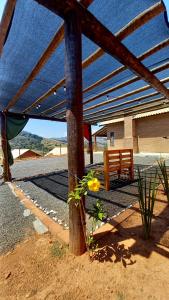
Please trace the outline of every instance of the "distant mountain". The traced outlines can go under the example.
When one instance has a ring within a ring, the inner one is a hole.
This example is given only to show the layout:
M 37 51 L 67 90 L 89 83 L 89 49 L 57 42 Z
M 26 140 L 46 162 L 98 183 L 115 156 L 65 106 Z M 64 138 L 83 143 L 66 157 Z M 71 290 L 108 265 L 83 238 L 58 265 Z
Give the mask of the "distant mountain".
M 32 149 L 37 151 L 46 153 L 53 149 L 55 147 L 61 145 L 59 144 L 63 144 L 63 142 L 57 139 L 44 138 L 34 134 L 24 131 L 22 131 L 19 135 L 12 140 L 10 142 L 11 148 L 14 149 L 23 148 Z
M 107 138 L 103 137 L 97 137 L 97 143 L 104 146 L 106 143 L 107 145 Z M 53 140 L 55 140 L 59 141 L 63 143 L 67 143 L 67 137 L 61 137 L 59 138 L 55 138 L 57 139 L 53 138 Z M 85 144 L 87 144 L 88 143 L 86 139 L 85 140 Z M 94 142 L 94 139 L 93 140 Z
M 21 149 L 23 148 L 28 149 L 32 149 L 45 154 L 61 144 L 63 145 L 67 144 L 67 137 L 53 138 L 44 138 L 34 134 L 24 131 L 22 131 L 17 137 L 10 141 L 10 144 L 12 149 Z M 98 136 L 97 140 L 97 144 L 100 149 L 104 148 L 106 144 L 106 139 L 104 138 L 99 138 Z M 89 145 L 88 144 L 87 140 L 85 138 L 85 146 Z
M 56 140 L 63 143 L 67 143 L 67 137 L 60 137 L 58 138 L 52 138 L 52 140 Z

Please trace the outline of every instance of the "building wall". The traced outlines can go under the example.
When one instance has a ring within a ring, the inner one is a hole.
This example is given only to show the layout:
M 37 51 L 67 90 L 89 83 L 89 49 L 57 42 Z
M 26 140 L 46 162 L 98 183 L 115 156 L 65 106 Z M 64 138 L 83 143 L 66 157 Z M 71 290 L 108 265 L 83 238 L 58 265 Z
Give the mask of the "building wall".
M 63 147 L 63 145 L 60 149 L 60 147 L 55 147 L 53 150 L 46 154 L 46 156 L 55 156 L 66 155 L 67 153 L 67 147 Z
M 141 152 L 154 152 L 169 153 L 169 112 L 164 114 L 138 119 L 136 121 L 136 134 L 138 141 L 138 151 Z M 168 136 L 168 139 L 163 138 Z
M 135 129 L 133 142 L 134 144 L 134 152 L 150 152 L 169 153 L 169 113 L 164 113 L 166 114 L 161 114 L 143 118 L 137 119 L 135 121 Z M 124 138 L 124 122 L 121 122 L 108 125 L 107 128 L 108 149 L 122 149 L 127 147 L 126 142 Z M 114 146 L 110 146 L 110 132 L 114 132 L 115 137 Z M 168 137 L 166 138 L 163 137 Z
M 118 123 L 110 124 L 107 128 L 107 143 L 108 149 L 120 149 L 124 148 L 124 122 L 120 122 Z M 114 145 L 115 146 L 111 145 L 110 138 L 110 133 L 113 132 L 114 132 Z

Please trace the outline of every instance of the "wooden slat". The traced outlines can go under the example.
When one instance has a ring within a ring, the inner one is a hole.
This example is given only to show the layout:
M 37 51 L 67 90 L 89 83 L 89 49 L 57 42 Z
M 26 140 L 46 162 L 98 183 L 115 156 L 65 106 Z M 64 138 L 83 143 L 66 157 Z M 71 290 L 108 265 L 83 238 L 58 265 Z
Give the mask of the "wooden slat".
M 113 166 L 118 165 L 120 164 L 120 160 L 114 161 L 110 161 L 109 159 L 109 166 Z
M 112 171 L 116 172 L 115 171 L 117 172 L 119 169 L 120 171 L 120 165 L 116 167 L 110 167 L 108 168 L 108 172 L 114 172 Z
M 121 152 L 120 153 L 123 155 L 123 153 L 131 153 L 131 149 L 123 149 L 119 151 Z
M 140 93 L 149 89 L 150 89 L 152 88 L 148 85 L 147 85 L 145 86 L 144 86 L 140 88 L 136 89 L 132 91 L 121 95 L 115 98 L 111 99 L 110 98 L 110 102 L 106 101 L 105 100 L 105 105 L 106 105 L 113 102 L 120 100 L 121 100 L 130 96 L 134 95 L 138 93 Z M 169 77 L 165 78 L 160 81 L 163 83 L 165 83 L 169 82 Z M 92 109 L 96 108 L 95 104 L 94 106 L 90 107 L 90 109 Z M 155 95 L 161 94 L 157 92 L 156 92 L 157 94 Z M 145 100 L 147 98 L 146 94 L 145 96 Z M 102 113 L 103 113 L 103 110 L 99 111 Z M 140 99 L 136 98 L 135 100 L 138 101 L 136 99 L 140 100 Z M 86 119 L 86 115 L 84 115 L 85 117 Z M 142 101 L 143 99 L 143 98 L 141 99 Z M 95 114 L 95 113 L 96 112 L 92 113 Z M 114 108 L 113 106 L 112 108 Z M 120 104 L 119 105 L 120 107 Z
M 135 82 L 140 80 L 140 78 L 136 76 L 123 82 L 117 85 L 105 90 L 98 94 L 85 101 L 84 100 L 84 105 L 89 103 L 97 99 L 98 98 L 108 94 L 119 89 L 129 85 Z M 169 63 L 166 63 L 152 69 L 151 70 L 152 74 L 155 74 L 169 68 Z M 104 105 L 104 102 L 102 102 L 103 104 L 101 105 Z
M 0 26 L 0 56 L 1 56 L 5 40 L 9 29 L 12 18 L 16 3 L 16 0 L 7 0 L 4 11 L 1 21 Z
M 157 102 L 159 101 L 154 101 L 154 102 L 150 104 L 152 105 L 145 104 L 144 107 L 139 108 L 139 109 L 137 108 L 136 110 L 132 109 L 132 111 L 128 109 L 128 111 L 126 112 L 121 112 L 120 114 L 120 112 L 115 115 L 113 115 L 109 117 L 108 116 L 104 118 L 103 117 L 97 120 L 91 120 L 90 122 L 91 124 L 95 124 L 99 122 L 111 120 L 114 118 L 118 118 L 123 116 L 123 118 L 125 114 L 128 115 L 134 115 L 139 113 L 151 111 L 156 109 L 160 109 L 163 108 L 162 105 L 162 100 L 166 100 L 164 96 L 162 99 L 161 97 L 161 101 Z M 169 106 L 164 106 L 167 107 Z
M 108 155 L 109 160 L 113 159 L 111 160 L 116 160 L 117 158 L 117 161 L 120 157 L 120 155 L 118 155 L 108 154 Z
M 127 67 L 126 66 L 122 66 L 114 70 L 91 85 L 85 88 L 83 91 L 85 93 L 93 89 L 97 86 L 98 86 L 103 83 L 107 81 L 113 77 L 127 69 Z M 141 61 L 145 59 L 158 51 L 159 51 L 164 48 L 168 46 L 169 46 L 169 39 L 167 39 L 150 49 L 141 55 L 137 58 Z
M 157 96 L 161 93 L 157 92 L 154 92 L 147 95 L 144 95 L 130 100 L 122 102 L 123 103 L 116 104 L 112 106 L 111 105 L 109 109 L 107 108 L 95 111 L 95 112 L 87 114 L 84 114 L 84 117 L 87 117 L 97 115 L 100 113 L 102 114 L 106 111 L 110 111 L 112 109 L 118 108 L 123 106 L 129 104 L 139 101 L 147 99 L 154 96 Z
M 119 156 L 119 150 L 110 150 L 107 152 L 107 156 L 109 156 L 111 154 L 116 154 L 116 152 Z
M 31 83 L 35 78 L 46 63 L 51 56 L 62 41 L 64 37 L 64 27 L 63 23 L 62 23 L 51 41 L 48 46 L 45 50 L 37 63 L 21 87 L 13 98 L 9 103 L 6 108 L 6 110 L 8 110 L 15 105 L 21 96 L 30 85 Z M 81 0 L 82 4 L 84 7 L 88 7 L 93 1 L 94 0 Z M 65 83 L 65 79 L 58 83 L 58 88 L 64 84 Z M 34 106 L 32 107 L 36 107 L 39 102 L 40 104 L 40 101 L 35 101 Z M 23 112 L 25 113 L 29 111 L 29 108 L 28 108 Z M 17 2 L 13 0 L 11 1 L 8 2 Z M 1 43 L 1 38 L 0 41 Z
M 139 60 L 141 61 L 145 59 L 151 55 L 168 46 L 169 46 L 169 39 L 166 39 L 157 45 L 147 51 L 138 57 Z M 98 85 L 108 80 L 114 76 L 127 69 L 127 67 L 126 66 L 122 66 L 115 70 L 114 70 L 110 73 L 96 82 L 96 85 L 94 84 L 88 88 L 84 89 L 83 91 L 84 93 L 88 91 Z M 59 104 L 55 105 L 52 107 L 43 111 L 42 113 L 45 114 L 45 113 L 49 113 L 59 107 L 64 105 L 65 104 L 65 100 L 64 100 Z M 101 103 L 96 105 L 95 107 L 103 106 L 104 104 L 104 102 Z M 84 111 L 86 111 L 90 110 L 90 106 L 89 108 L 84 109 Z M 110 101 L 111 99 L 107 100 Z M 85 102 L 84 103 L 85 105 Z
M 131 163 L 131 159 L 121 159 L 121 163 L 124 164 L 130 164 Z
M 66 119 L 65 118 L 61 119 L 57 118 L 47 117 L 39 115 L 27 114 L 20 113 L 6 112 L 7 117 L 8 116 L 15 117 L 23 116 L 21 117 L 25 116 L 31 119 L 43 120 L 59 122 L 66 122 Z
M 150 20 L 159 14 L 163 11 L 164 11 L 164 7 L 161 2 L 160 2 L 149 8 L 140 14 L 135 18 L 128 24 L 118 32 L 116 33 L 117 39 L 122 40 L 123 39 Z M 29 106 L 26 111 L 27 111 L 34 107 L 38 104 L 41 103 L 55 91 L 65 84 L 65 79 L 63 78 L 40 97 L 34 101 L 35 105 Z M 99 48 L 86 59 L 83 61 L 82 66 L 84 68 L 88 67 L 89 65 L 95 61 L 104 54 L 104 51 L 100 48 Z
M 120 159 L 116 160 L 118 161 L 113 161 L 109 160 L 109 166 L 119 165 Z
M 124 115 L 125 112 L 137 108 L 137 111 L 139 107 L 145 106 L 149 104 L 156 103 L 160 102 L 166 98 L 162 96 L 158 98 L 157 98 L 147 102 L 148 103 L 141 103 L 140 105 L 140 103 L 127 107 L 122 108 L 118 110 L 108 113 L 104 114 L 100 114 L 100 115 L 93 118 L 86 119 L 86 121 L 91 120 L 89 121 L 94 120 L 102 119 L 105 120 L 108 116 L 113 117 L 113 116 L 118 114 L 120 111 Z M 125 106 L 125 103 L 124 104 Z
M 131 154 L 130 153 L 128 154 L 122 155 L 122 159 L 123 157 L 124 159 L 130 157 Z

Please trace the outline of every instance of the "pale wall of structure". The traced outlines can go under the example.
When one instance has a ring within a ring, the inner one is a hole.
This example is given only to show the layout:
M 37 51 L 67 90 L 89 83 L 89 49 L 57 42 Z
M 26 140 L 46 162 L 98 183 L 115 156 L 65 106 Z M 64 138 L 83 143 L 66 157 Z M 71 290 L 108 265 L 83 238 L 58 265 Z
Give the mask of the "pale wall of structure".
M 138 151 L 141 152 L 158 152 L 169 153 L 169 113 L 164 114 L 138 119 L 136 121 L 136 133 L 138 140 Z M 163 137 L 167 137 L 167 139 L 165 138 Z
M 124 122 L 122 122 L 118 123 L 112 124 L 107 127 L 107 139 L 108 149 L 119 149 L 123 148 L 124 144 Z M 114 146 L 111 144 L 110 135 L 111 132 L 114 132 Z
M 134 152 L 150 152 L 169 153 L 169 113 L 164 113 L 166 114 L 161 114 L 134 120 L 133 125 L 133 144 Z M 108 125 L 107 129 L 108 149 L 116 149 L 131 148 L 131 124 L 128 118 L 126 124 L 129 123 L 127 126 L 129 128 L 124 130 L 124 122 L 117 123 Z M 110 133 L 114 131 L 114 147 L 110 141 Z

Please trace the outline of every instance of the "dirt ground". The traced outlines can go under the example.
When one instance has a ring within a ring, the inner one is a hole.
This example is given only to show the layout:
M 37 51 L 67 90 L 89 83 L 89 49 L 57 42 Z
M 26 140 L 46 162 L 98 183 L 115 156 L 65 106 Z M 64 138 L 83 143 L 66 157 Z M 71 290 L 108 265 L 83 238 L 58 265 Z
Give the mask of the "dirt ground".
M 0 299 L 11 300 L 15 299 L 19 300 L 26 299 L 51 300 L 55 299 L 60 300 L 83 300 L 87 299 L 94 300 L 111 299 L 119 300 L 148 299 L 165 300 L 169 299 L 169 208 L 166 203 L 164 195 L 159 197 L 155 210 L 155 216 L 153 222 L 152 233 L 152 237 L 148 242 L 142 239 L 142 230 L 140 217 L 136 207 L 134 213 L 101 239 L 98 242 L 98 251 L 91 263 L 87 254 L 80 257 L 75 257 L 69 253 L 67 248 L 59 244 L 56 239 L 48 234 L 41 236 L 35 236 L 27 240 L 16 247 L 14 251 L 0 257 Z M 114 225 L 118 221 L 114 220 L 111 225 Z

